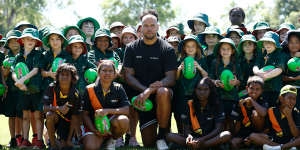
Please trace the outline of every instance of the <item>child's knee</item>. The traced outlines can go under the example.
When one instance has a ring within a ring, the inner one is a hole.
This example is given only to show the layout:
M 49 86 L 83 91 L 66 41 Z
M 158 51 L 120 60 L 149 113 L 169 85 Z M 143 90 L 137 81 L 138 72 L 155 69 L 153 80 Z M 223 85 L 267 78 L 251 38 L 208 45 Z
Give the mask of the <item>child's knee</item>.
M 232 133 L 228 131 L 224 131 L 220 133 L 220 138 L 223 139 L 221 140 L 225 142 L 230 140 L 232 136 L 231 134 Z

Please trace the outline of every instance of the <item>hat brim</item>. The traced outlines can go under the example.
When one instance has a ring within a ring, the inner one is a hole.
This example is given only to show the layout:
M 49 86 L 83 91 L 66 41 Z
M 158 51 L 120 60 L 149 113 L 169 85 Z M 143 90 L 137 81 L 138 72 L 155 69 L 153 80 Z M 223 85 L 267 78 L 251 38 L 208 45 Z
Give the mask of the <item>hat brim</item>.
M 100 26 L 99 22 L 95 19 L 91 17 L 87 17 L 87 18 L 82 19 L 78 21 L 77 25 L 80 29 L 83 23 L 84 22 L 88 21 L 93 22 L 95 30 L 96 33 L 96 29 L 97 31 L 100 27 Z
M 276 45 L 276 41 L 274 39 L 270 38 L 263 38 L 259 40 L 258 43 L 259 48 L 263 48 L 263 42 L 270 42 L 274 43 L 277 48 L 279 46 Z
M 215 35 L 219 35 L 218 36 L 220 40 L 224 38 L 224 36 L 223 36 L 217 32 L 203 32 L 199 34 L 197 35 L 199 36 L 197 36 L 199 40 L 199 41 L 201 44 L 202 45 L 206 45 L 205 40 L 205 35 L 211 34 Z
M 79 27 L 75 26 L 67 26 L 67 27 L 63 29 L 63 35 L 66 36 L 67 32 L 71 29 L 76 29 L 79 33 L 84 39 L 85 41 L 86 39 L 86 35 L 85 34 Z
M 230 44 L 233 48 L 234 52 L 237 53 L 237 49 L 234 43 L 232 43 L 233 41 L 232 42 L 226 41 L 222 41 L 218 42 L 214 48 L 214 52 L 213 53 L 216 58 L 217 56 L 218 55 L 221 44 L 225 43 Z
M 41 47 L 43 45 L 42 41 L 38 38 L 33 36 L 30 34 L 23 34 L 22 36 L 18 38 L 17 42 L 22 46 L 24 46 L 24 44 L 22 40 L 23 38 L 28 37 L 29 37 L 36 40 L 37 41 L 37 45 L 36 43 L 35 47 Z
M 108 37 L 109 39 L 109 48 L 112 47 L 112 39 L 109 35 L 105 34 L 100 34 L 96 36 L 95 35 L 93 42 L 95 43 L 97 38 L 102 37 Z
M 210 26 L 210 24 L 202 19 L 200 18 L 193 18 L 189 20 L 188 19 L 187 23 L 190 29 L 194 29 L 194 21 L 198 21 L 203 23 L 207 26 L 206 27 Z
M 253 39 L 252 39 L 248 38 L 250 39 L 245 39 L 240 42 L 237 49 L 239 54 L 243 53 L 243 48 L 242 47 L 244 42 L 249 41 L 255 43 L 256 47 L 257 45 L 257 41 Z
M 11 39 L 18 39 L 20 37 L 15 36 L 12 36 L 8 37 L 5 43 L 4 47 L 8 49 L 9 48 L 8 45 L 8 41 Z
M 68 44 L 66 48 L 66 51 L 70 53 L 72 56 L 71 46 L 72 44 L 77 43 L 81 43 L 83 45 L 84 49 L 81 55 L 83 54 L 87 54 L 87 47 L 85 43 L 83 42 L 85 41 L 79 40 L 74 40 Z

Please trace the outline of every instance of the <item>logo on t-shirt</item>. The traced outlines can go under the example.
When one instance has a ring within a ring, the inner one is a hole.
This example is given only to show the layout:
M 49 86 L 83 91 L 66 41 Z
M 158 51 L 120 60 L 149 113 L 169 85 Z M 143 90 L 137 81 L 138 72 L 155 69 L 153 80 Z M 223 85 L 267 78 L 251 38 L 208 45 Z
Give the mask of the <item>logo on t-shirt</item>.
M 150 57 L 150 59 L 155 60 L 159 60 L 159 58 L 157 57 Z
M 114 99 L 110 101 L 112 102 L 110 103 L 116 103 L 120 101 L 116 99 Z
M 136 56 L 137 59 L 142 59 L 142 56 Z

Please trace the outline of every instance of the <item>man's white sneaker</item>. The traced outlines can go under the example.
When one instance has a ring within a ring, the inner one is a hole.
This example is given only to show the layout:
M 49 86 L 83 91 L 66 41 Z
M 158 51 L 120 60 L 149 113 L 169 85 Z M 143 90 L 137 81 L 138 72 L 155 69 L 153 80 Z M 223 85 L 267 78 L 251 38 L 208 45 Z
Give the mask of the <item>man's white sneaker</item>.
M 272 146 L 265 144 L 263 146 L 263 150 L 281 150 L 281 147 L 279 146 Z
M 157 149 L 160 150 L 168 150 L 168 146 L 165 140 L 163 139 L 159 139 L 161 140 L 157 140 L 156 145 L 157 145 Z
M 115 150 L 116 146 L 116 140 L 115 140 L 112 138 L 111 138 L 107 140 L 104 147 L 105 150 Z

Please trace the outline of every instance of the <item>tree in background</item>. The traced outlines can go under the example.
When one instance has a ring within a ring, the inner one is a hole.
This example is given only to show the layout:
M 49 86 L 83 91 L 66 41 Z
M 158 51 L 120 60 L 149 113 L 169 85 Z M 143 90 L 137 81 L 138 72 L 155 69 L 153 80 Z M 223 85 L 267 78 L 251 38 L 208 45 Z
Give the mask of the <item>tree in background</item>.
M 161 25 L 165 25 L 168 22 L 175 18 L 175 11 L 171 6 L 171 1 L 169 0 L 104 0 L 101 5 L 103 13 L 104 18 L 106 23 L 111 24 L 112 22 L 119 21 L 126 25 L 131 25 L 135 26 L 139 21 L 139 17 L 142 12 L 146 9 L 154 9 L 158 12 L 159 16 L 159 21 Z

